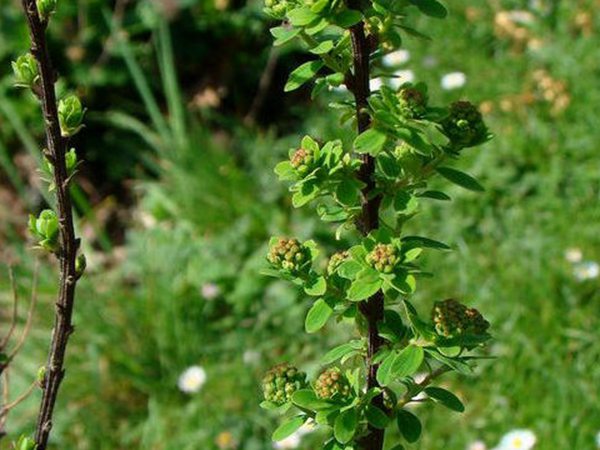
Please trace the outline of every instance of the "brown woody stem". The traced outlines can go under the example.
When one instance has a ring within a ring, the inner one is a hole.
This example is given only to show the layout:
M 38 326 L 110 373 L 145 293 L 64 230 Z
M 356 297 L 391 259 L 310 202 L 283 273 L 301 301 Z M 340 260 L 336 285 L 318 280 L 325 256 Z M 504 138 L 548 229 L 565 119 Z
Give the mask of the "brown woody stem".
M 370 79 L 370 44 L 366 36 L 363 21 L 350 28 L 353 53 L 353 65 L 354 69 L 349 88 L 353 93 L 355 100 L 358 132 L 362 133 L 369 128 L 371 121 L 367 110 L 370 91 L 369 83 Z M 368 324 L 367 375 L 367 388 L 379 387 L 376 377 L 378 365 L 373 363 L 373 358 L 384 342 L 378 333 L 378 322 L 382 320 L 384 315 L 384 302 L 383 293 L 380 291 L 359 305 L 359 309 L 366 319 Z M 357 176 L 365 185 L 362 192 L 362 212 L 358 220 L 358 227 L 364 236 L 379 227 L 379 208 L 382 197 L 372 195 L 375 188 L 374 172 L 375 168 L 375 160 L 371 155 L 365 154 L 362 158 L 362 164 Z M 362 438 L 359 443 L 363 450 L 382 450 L 384 440 L 384 430 L 369 426 L 367 435 Z M 383 410 L 383 396 L 379 395 L 373 399 L 373 404 Z
M 69 193 L 68 178 L 65 157 L 68 140 L 61 135 L 55 89 L 56 76 L 51 63 L 46 43 L 46 34 L 47 23 L 40 19 L 35 0 L 22 0 L 22 5 L 26 15 L 31 39 L 31 52 L 37 61 L 40 74 L 40 85 L 36 92 L 41 102 L 46 134 L 47 151 L 52 160 L 57 202 L 57 214 L 59 222 L 60 248 L 58 255 L 60 270 L 59 292 L 55 307 L 55 318 L 51 344 L 46 367 L 46 372 L 43 384 L 43 392 L 35 434 L 36 450 L 45 450 L 52 427 L 52 420 L 59 389 L 64 373 L 64 360 L 69 337 L 73 331 L 72 316 L 77 278 L 75 266 L 79 241 L 75 237 L 71 200 Z

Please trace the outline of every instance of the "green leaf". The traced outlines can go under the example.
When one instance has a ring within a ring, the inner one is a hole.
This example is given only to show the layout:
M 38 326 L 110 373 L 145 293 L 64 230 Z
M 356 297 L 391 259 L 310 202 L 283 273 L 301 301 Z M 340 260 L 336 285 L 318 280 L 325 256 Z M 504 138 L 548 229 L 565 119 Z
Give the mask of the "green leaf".
M 355 352 L 356 350 L 355 346 L 350 343 L 346 343 L 341 345 L 334 348 L 325 354 L 321 359 L 321 363 L 325 365 L 330 364 L 340 359 L 351 352 Z
M 414 443 L 418 440 L 421 434 L 422 430 L 422 426 L 420 421 L 418 417 L 406 410 L 402 409 L 397 411 L 397 422 L 398 428 L 401 433 L 406 440 L 410 443 Z
M 341 413 L 336 419 L 334 423 L 334 433 L 335 439 L 339 442 L 344 444 L 350 442 L 355 433 L 358 421 L 356 409 L 352 408 Z
M 465 408 L 463 404 L 459 398 L 451 392 L 439 387 L 425 387 L 425 393 L 431 398 L 450 409 L 454 411 L 460 412 L 464 412 Z
M 392 370 L 394 366 L 395 361 L 398 356 L 398 352 L 392 351 L 386 356 L 379 366 L 376 376 L 378 383 L 382 386 L 387 386 L 393 379 L 393 374 Z
M 353 206 L 358 204 L 359 200 L 359 190 L 357 187 L 356 183 L 348 179 L 344 179 L 338 186 L 336 190 L 336 197 L 338 201 L 342 204 L 346 206 Z
M 296 28 L 284 27 L 276 27 L 269 30 L 275 39 L 274 46 L 280 46 L 290 41 L 296 37 L 300 33 L 300 29 Z
M 442 19 L 447 17 L 448 12 L 444 5 L 436 0 L 410 0 L 410 3 L 414 5 L 423 13 L 431 17 Z
M 362 133 L 355 139 L 354 143 L 354 147 L 357 153 L 367 153 L 373 156 L 375 156 L 381 151 L 387 140 L 386 134 L 378 130 L 372 128 Z
M 483 186 L 473 177 L 461 171 L 447 167 L 440 167 L 436 169 L 438 173 L 448 180 L 457 185 L 465 189 L 477 192 L 483 192 L 484 190 Z
M 362 20 L 362 15 L 359 11 L 348 9 L 344 10 L 335 16 L 333 20 L 335 24 L 343 28 L 348 28 L 356 24 Z
M 385 429 L 389 423 L 390 419 L 382 410 L 374 405 L 369 404 L 365 411 L 365 415 L 369 424 L 376 428 L 381 429 Z
M 422 348 L 412 345 L 410 345 L 402 350 L 398 356 L 394 361 L 392 369 L 393 376 L 397 378 L 401 378 L 412 375 L 418 370 L 422 363 L 424 358 L 424 352 Z
M 326 282 L 324 277 L 320 276 L 311 279 L 306 283 L 304 287 L 304 291 L 311 296 L 320 296 L 325 294 L 327 287 Z
M 338 267 L 337 272 L 340 276 L 349 280 L 354 279 L 357 275 L 363 268 L 359 263 L 353 260 L 348 260 L 343 263 Z
M 309 389 L 304 389 L 295 392 L 292 396 L 292 403 L 297 406 L 305 409 L 312 410 L 316 410 L 330 408 L 331 404 L 323 400 L 319 399 L 313 391 Z
M 319 18 L 318 14 L 314 13 L 309 7 L 300 7 L 302 8 L 297 8 L 289 12 L 287 16 L 291 24 L 297 27 L 305 26 L 310 24 Z
M 284 88 L 284 92 L 289 92 L 297 89 L 310 80 L 317 74 L 324 64 L 321 60 L 315 60 L 303 64 L 297 68 L 290 74 L 287 82 Z
M 310 309 L 306 317 L 305 324 L 305 328 L 307 333 L 314 333 L 322 328 L 327 322 L 333 313 L 333 309 L 322 299 L 318 299 L 313 305 Z
M 274 172 L 278 175 L 280 179 L 284 180 L 288 179 L 292 179 L 296 177 L 295 172 L 292 166 L 290 161 L 282 161 L 275 166 Z
M 347 293 L 349 301 L 360 301 L 368 298 L 375 294 L 381 287 L 383 282 L 378 276 L 374 277 L 366 276 L 368 277 L 360 277 L 360 273 L 357 279 L 355 279 Z
M 334 47 L 334 42 L 330 40 L 327 40 L 320 43 L 316 46 L 311 49 L 310 48 L 310 52 L 314 54 L 319 55 L 325 54 L 331 51 Z
M 306 420 L 306 416 L 297 416 L 290 419 L 283 423 L 273 432 L 272 437 L 272 441 L 280 441 L 284 439 L 289 436 L 297 430 L 304 424 Z
M 446 201 L 450 201 L 451 199 L 452 198 L 443 192 L 439 191 L 429 190 L 418 194 L 418 197 L 428 198 L 437 200 Z
M 424 237 L 420 236 L 405 236 L 402 240 L 403 245 L 405 243 L 426 248 L 430 248 L 442 250 L 451 250 L 451 247 L 444 243 L 439 241 Z

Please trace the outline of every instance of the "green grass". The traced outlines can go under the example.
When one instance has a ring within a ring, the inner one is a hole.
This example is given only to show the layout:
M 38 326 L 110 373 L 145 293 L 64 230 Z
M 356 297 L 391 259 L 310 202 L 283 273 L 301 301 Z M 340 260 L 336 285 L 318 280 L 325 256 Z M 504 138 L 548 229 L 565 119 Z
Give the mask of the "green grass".
M 574 449 L 593 450 L 595 434 L 600 430 L 600 368 L 598 279 L 578 283 L 563 253 L 570 247 L 582 248 L 585 259 L 600 260 L 598 143 L 597 108 L 600 102 L 597 37 L 578 33 L 574 21 L 576 11 L 588 11 L 599 26 L 591 1 L 577 6 L 562 2 L 556 28 L 549 17 L 539 17 L 530 31 L 545 42 L 537 52 L 520 52 L 507 40 L 493 35 L 493 9 L 482 2 L 476 22 L 467 21 L 463 6 L 454 6 L 450 20 L 425 24 L 435 39 L 430 43 L 407 41 L 412 57 L 408 67 L 432 85 L 431 98 L 443 101 L 465 96 L 479 102 L 492 102 L 493 110 L 486 117 L 497 139 L 471 154 L 462 167 L 477 175 L 487 188 L 480 196 L 456 189 L 453 203 L 430 203 L 412 225 L 414 232 L 450 242 L 455 251 L 428 255 L 427 264 L 437 276 L 421 282 L 417 303 L 426 311 L 436 299 L 458 297 L 482 310 L 493 325 L 494 342 L 488 352 L 498 358 L 481 364 L 474 378 L 450 377 L 443 381 L 456 388 L 468 407 L 464 415 L 426 406 L 415 409 L 426 425 L 423 439 L 411 448 L 461 450 L 474 439 L 484 439 L 492 448 L 507 430 L 526 427 L 538 434 L 538 450 Z M 221 432 L 231 432 L 245 450 L 267 450 L 274 419 L 257 407 L 261 372 L 273 363 L 290 357 L 314 374 L 319 355 L 352 332 L 331 323 L 326 332 L 308 338 L 301 330 L 307 303 L 293 288 L 257 276 L 268 235 L 277 233 L 296 234 L 303 238 L 314 233 L 328 246 L 323 229 L 311 219 L 292 211 L 283 187 L 277 184 L 271 169 L 298 137 L 275 138 L 273 133 L 243 132 L 229 137 L 225 152 L 196 124 L 188 127 L 179 110 L 173 73 L 163 72 L 172 117 L 167 123 L 150 107 L 157 137 L 167 132 L 179 136 L 177 156 L 160 154 L 160 180 L 138 183 L 142 198 L 137 212 L 156 217 L 158 224 L 148 229 L 136 224 L 129 233 L 124 259 L 107 271 L 94 267 L 79 291 L 76 324 L 56 426 L 55 449 L 216 449 L 215 438 Z M 533 72 L 542 69 L 565 83 L 572 102 L 564 112 L 554 116 L 546 102 L 515 103 L 510 111 L 501 110 L 502 100 L 536 90 Z M 53 286 L 51 275 L 44 271 L 40 319 L 22 360 L 15 385 L 24 386 L 44 357 Z M 192 363 L 206 367 L 209 381 L 198 395 L 189 398 L 176 390 L 177 375 Z M 326 114 L 308 116 L 300 131 L 327 138 L 346 133 Z M 438 87 L 441 74 L 456 70 L 467 73 L 466 88 L 446 93 Z M 11 434 L 30 428 L 36 403 L 32 398 L 9 423 Z M 201 289 L 206 282 L 217 282 L 223 294 L 211 302 L 202 298 Z M 256 364 L 244 364 L 243 355 L 246 350 L 260 351 L 261 359 Z M 161 29 L 163 67 L 171 57 L 165 35 Z M 423 59 L 432 54 L 437 60 L 435 67 L 424 67 Z M 32 265 L 24 254 L 20 272 Z M 307 436 L 302 449 L 315 448 Z M 138 73 L 138 87 L 144 87 L 143 73 Z M 504 2 L 505 6 L 519 7 L 521 2 Z

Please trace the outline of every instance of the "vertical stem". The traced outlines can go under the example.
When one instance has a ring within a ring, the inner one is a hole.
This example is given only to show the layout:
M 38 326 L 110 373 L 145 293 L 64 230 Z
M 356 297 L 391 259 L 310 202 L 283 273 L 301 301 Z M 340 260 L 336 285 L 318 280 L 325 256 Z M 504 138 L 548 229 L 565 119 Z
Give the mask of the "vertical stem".
M 72 316 L 77 278 L 75 267 L 78 245 L 75 235 L 73 221 L 71 199 L 69 193 L 69 180 L 65 160 L 65 155 L 68 142 L 66 138 L 61 135 L 55 89 L 56 78 L 47 49 L 45 32 L 48 24 L 41 20 L 38 13 L 35 0 L 22 0 L 22 5 L 26 15 L 31 39 L 31 52 L 37 60 L 40 74 L 40 85 L 35 94 L 40 98 L 46 131 L 47 153 L 53 165 L 54 181 L 56 186 L 57 212 L 59 223 L 60 247 L 58 254 L 60 273 L 59 291 L 55 307 L 55 318 L 51 344 L 47 362 L 42 397 L 35 434 L 36 450 L 45 450 L 52 426 L 52 418 L 60 385 L 64 375 L 64 360 L 69 337 L 73 331 Z
M 368 129 L 371 121 L 366 109 L 368 105 L 370 73 L 370 44 L 366 37 L 363 23 L 359 22 L 350 29 L 352 42 L 354 71 L 351 80 L 351 90 L 355 98 L 358 132 L 361 133 Z M 382 320 L 384 315 L 384 302 L 383 293 L 380 291 L 358 306 L 366 319 L 368 324 L 367 379 L 368 388 L 379 387 L 376 377 L 378 365 L 373 363 L 373 358 L 383 343 L 383 341 L 378 332 L 378 322 Z M 362 164 L 357 176 L 365 185 L 362 194 L 362 212 L 358 222 L 359 229 L 365 235 L 379 227 L 379 208 L 381 201 L 381 196 L 373 196 L 373 191 L 375 187 L 374 173 L 375 169 L 375 159 L 370 155 L 364 154 L 362 158 Z M 384 431 L 370 426 L 368 433 L 359 443 L 363 450 L 382 450 L 384 441 Z M 373 399 L 373 404 L 383 409 L 383 397 L 379 395 Z

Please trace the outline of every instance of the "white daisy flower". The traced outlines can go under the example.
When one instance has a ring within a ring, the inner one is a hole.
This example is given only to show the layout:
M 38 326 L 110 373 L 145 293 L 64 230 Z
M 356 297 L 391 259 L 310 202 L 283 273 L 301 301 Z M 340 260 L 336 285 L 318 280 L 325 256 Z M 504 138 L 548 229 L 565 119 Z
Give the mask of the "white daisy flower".
M 260 352 L 253 350 L 246 350 L 243 354 L 243 356 L 242 356 L 244 364 L 249 365 L 254 365 L 259 362 L 261 356 Z
M 532 449 L 535 445 L 537 440 L 536 436 L 531 430 L 523 429 L 519 429 L 508 432 L 502 439 L 498 448 L 501 450 L 528 450 Z
M 471 443 L 467 446 L 467 450 L 487 450 L 487 446 L 486 445 L 483 441 L 479 440 L 478 440 Z
M 201 289 L 201 293 L 204 298 L 209 301 L 213 300 L 219 296 L 221 292 L 219 286 L 214 283 L 206 283 L 202 285 Z
M 442 77 L 441 81 L 441 85 L 444 90 L 452 90 L 462 88 L 466 83 L 467 79 L 465 74 L 461 72 L 453 72 L 447 74 Z
M 582 261 L 583 256 L 582 251 L 578 248 L 570 248 L 565 251 L 565 260 L 571 263 L 578 263 Z
M 178 387 L 183 393 L 190 394 L 198 393 L 205 383 L 206 383 L 207 377 L 206 371 L 200 366 L 191 366 L 184 371 L 178 378 Z
M 415 73 L 411 70 L 399 70 L 394 73 L 394 78 L 390 78 L 390 86 L 394 89 L 399 89 L 403 84 L 408 83 L 413 83 L 415 80 Z
M 597 262 L 593 261 L 585 261 L 575 265 L 573 271 L 575 278 L 579 281 L 583 281 L 597 278 L 600 274 L 600 266 Z
M 387 54 L 382 58 L 383 64 L 387 66 L 392 67 L 399 66 L 406 63 L 410 60 L 410 52 L 405 49 L 400 49 Z

